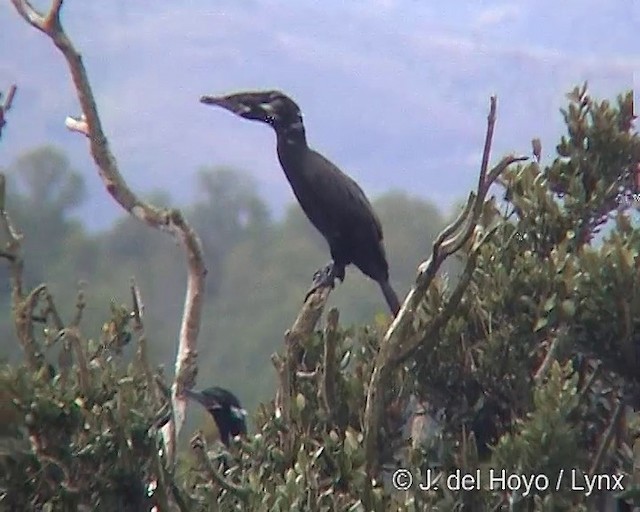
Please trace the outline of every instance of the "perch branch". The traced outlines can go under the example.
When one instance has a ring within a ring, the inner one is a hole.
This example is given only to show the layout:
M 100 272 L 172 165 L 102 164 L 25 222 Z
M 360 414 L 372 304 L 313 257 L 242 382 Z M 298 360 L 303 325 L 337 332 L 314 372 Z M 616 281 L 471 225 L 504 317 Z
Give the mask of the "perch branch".
M 61 0 L 54 0 L 47 14 L 37 12 L 27 0 L 11 0 L 17 11 L 29 24 L 46 34 L 62 53 L 68 65 L 81 108 L 82 116 L 78 119 L 68 118 L 66 123 L 70 130 L 83 132 L 89 140 L 90 151 L 98 169 L 99 174 L 108 192 L 122 208 L 134 217 L 154 228 L 169 232 L 180 241 L 187 254 L 188 279 L 176 361 L 175 380 L 172 389 L 175 417 L 162 431 L 170 461 L 174 461 L 175 447 L 170 439 L 175 439 L 184 421 L 186 409 L 186 400 L 182 395 L 182 386 L 191 387 L 195 378 L 196 345 L 200 324 L 206 273 L 200 240 L 178 210 L 160 209 L 140 199 L 128 186 L 120 173 L 116 160 L 110 149 L 108 141 L 104 133 L 93 93 L 81 56 L 64 30 L 60 21 Z
M 366 496 L 371 492 L 370 484 L 376 477 L 378 467 L 379 439 L 382 413 L 384 409 L 383 396 L 395 366 L 411 355 L 426 340 L 432 340 L 440 328 L 447 322 L 460 302 L 473 273 L 479 250 L 495 229 L 491 229 L 480 238 L 476 229 L 481 219 L 487 193 L 491 185 L 508 166 L 515 162 L 524 161 L 527 157 L 506 156 L 488 173 L 488 165 L 496 116 L 497 101 L 495 97 L 491 97 L 484 148 L 476 193 L 470 193 L 466 206 L 458 218 L 439 235 L 434 243 L 431 257 L 420 265 L 414 285 L 405 299 L 403 305 L 382 339 L 371 375 L 367 395 L 364 417 L 364 441 L 368 484 L 366 490 Z M 477 239 L 470 251 L 463 276 L 442 311 L 418 332 L 416 328 L 416 312 L 441 266 L 446 259 L 466 245 L 475 233 Z
M 277 371 L 280 383 L 279 396 L 279 405 L 286 422 L 290 417 L 290 407 L 292 391 L 295 386 L 294 379 L 297 367 L 300 362 L 303 349 L 302 345 L 314 329 L 321 316 L 331 290 L 329 287 L 322 287 L 309 296 L 305 302 L 291 328 L 285 334 L 285 342 L 286 352 L 284 359 L 276 354 L 272 354 L 272 362 Z
M 277 354 L 272 354 L 271 360 L 277 372 L 279 383 L 276 399 L 276 408 L 282 416 L 283 423 L 290 426 L 292 397 L 296 388 L 297 366 L 302 361 L 303 344 L 314 330 L 326 304 L 331 288 L 323 286 L 308 296 L 291 328 L 285 332 L 285 353 L 284 358 Z M 284 436 L 283 444 L 288 452 L 292 445 L 292 440 L 287 432 Z

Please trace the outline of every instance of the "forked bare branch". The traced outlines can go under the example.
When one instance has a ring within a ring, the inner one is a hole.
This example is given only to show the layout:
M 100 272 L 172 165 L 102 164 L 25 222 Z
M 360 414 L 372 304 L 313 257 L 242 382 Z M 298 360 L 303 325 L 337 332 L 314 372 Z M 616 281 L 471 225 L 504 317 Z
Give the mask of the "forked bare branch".
M 92 89 L 80 54 L 65 32 L 60 19 L 63 0 L 53 0 L 49 11 L 45 14 L 40 13 L 26 0 L 11 0 L 17 11 L 28 23 L 48 36 L 66 59 L 79 101 L 82 115 L 78 118 L 67 117 L 66 124 L 70 130 L 82 133 L 88 137 L 91 154 L 97 166 L 99 174 L 108 192 L 128 213 L 152 227 L 168 232 L 180 241 L 186 252 L 189 273 L 176 362 L 175 379 L 172 389 L 174 419 L 162 429 L 170 461 L 174 460 L 175 447 L 171 441 L 177 437 L 177 433 L 183 424 L 186 410 L 186 400 L 182 395 L 183 386 L 192 387 L 195 373 L 196 342 L 199 331 L 206 273 L 200 240 L 178 210 L 158 208 L 142 200 L 130 189 L 120 173 L 116 160 L 111 151 L 102 126 Z
M 364 416 L 364 440 L 368 483 L 376 477 L 378 466 L 378 441 L 383 410 L 384 389 L 388 386 L 394 368 L 426 343 L 433 343 L 436 333 L 450 319 L 463 296 L 473 273 L 480 248 L 495 230 L 491 229 L 484 233 L 477 228 L 486 204 L 485 199 L 491 185 L 511 163 L 527 160 L 527 157 L 507 156 L 488 172 L 488 166 L 496 117 L 497 102 L 495 97 L 491 97 L 482 161 L 476 192 L 470 194 L 464 209 L 452 224 L 443 230 L 434 243 L 431 257 L 420 265 L 414 285 L 405 299 L 403 305 L 382 339 L 370 379 Z M 475 239 L 469 251 L 463 275 L 441 311 L 427 323 L 416 328 L 419 323 L 415 313 L 445 260 L 466 245 L 473 238 Z M 372 490 L 368 486 L 367 493 Z

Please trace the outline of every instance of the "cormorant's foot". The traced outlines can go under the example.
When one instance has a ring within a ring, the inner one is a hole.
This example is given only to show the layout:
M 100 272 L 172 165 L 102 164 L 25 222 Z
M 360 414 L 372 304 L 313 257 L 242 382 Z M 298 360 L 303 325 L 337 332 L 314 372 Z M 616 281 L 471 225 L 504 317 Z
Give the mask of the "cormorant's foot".
M 328 287 L 332 288 L 334 287 L 336 275 L 335 274 L 335 268 L 333 263 L 329 263 L 329 264 L 315 272 L 313 278 L 313 287 L 317 288 Z
M 305 297 L 305 303 L 311 295 L 320 289 L 328 287 L 333 288 L 335 284 L 334 266 L 332 262 L 325 267 L 315 272 L 313 278 L 313 282 L 312 286 L 307 293 Z

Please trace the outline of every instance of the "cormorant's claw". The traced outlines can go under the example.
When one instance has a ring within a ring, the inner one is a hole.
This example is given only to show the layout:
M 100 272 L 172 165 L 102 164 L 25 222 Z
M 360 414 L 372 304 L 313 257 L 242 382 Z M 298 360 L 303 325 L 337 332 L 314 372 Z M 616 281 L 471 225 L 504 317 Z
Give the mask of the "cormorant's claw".
M 329 263 L 329 264 L 315 272 L 313 276 L 313 282 L 312 286 L 307 293 L 305 297 L 305 303 L 311 295 L 320 289 L 328 287 L 333 289 L 335 285 L 335 280 L 337 276 L 335 274 L 335 268 L 333 263 Z

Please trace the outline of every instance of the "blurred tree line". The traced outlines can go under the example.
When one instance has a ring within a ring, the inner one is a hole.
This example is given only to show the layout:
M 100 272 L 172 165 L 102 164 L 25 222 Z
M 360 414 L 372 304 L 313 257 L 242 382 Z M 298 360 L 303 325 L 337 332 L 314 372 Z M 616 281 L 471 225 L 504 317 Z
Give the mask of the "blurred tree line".
M 328 261 L 326 243 L 313 229 L 296 204 L 292 204 L 281 219 L 274 219 L 251 176 L 237 169 L 201 168 L 196 177 L 197 200 L 184 211 L 201 238 L 208 270 L 205 307 L 199 345 L 199 385 L 223 384 L 235 390 L 250 410 L 273 395 L 276 377 L 268 357 L 280 348 L 282 336 L 297 314 L 314 271 Z M 165 365 L 168 374 L 172 374 L 178 329 L 184 301 L 186 270 L 180 248 L 169 238 L 125 216 L 104 232 L 87 232 L 75 210 L 86 201 L 83 173 L 78 172 L 60 148 L 39 147 L 25 153 L 6 168 L 8 186 L 7 208 L 16 226 L 24 235 L 25 277 L 29 286 L 46 282 L 61 305 L 61 314 L 67 318 L 72 314 L 79 282 L 87 295 L 86 324 L 96 327 L 96 337 L 112 300 L 118 304 L 129 299 L 130 278 L 135 277 L 145 301 L 147 332 L 152 348 L 152 363 Z M 384 224 L 393 280 L 401 291 L 408 289 L 418 262 L 445 221 L 437 209 L 426 201 L 397 192 L 381 196 L 374 204 Z M 345 285 L 337 288 L 331 302 L 341 309 L 346 322 L 370 322 L 377 313 L 387 313 L 375 286 L 352 268 Z M 8 267 L 0 264 L 0 354 L 16 362 L 21 356 L 11 315 Z M 169 204 L 171 199 L 159 191 L 154 198 L 155 204 Z M 253 312 L 248 322 L 246 310 Z

